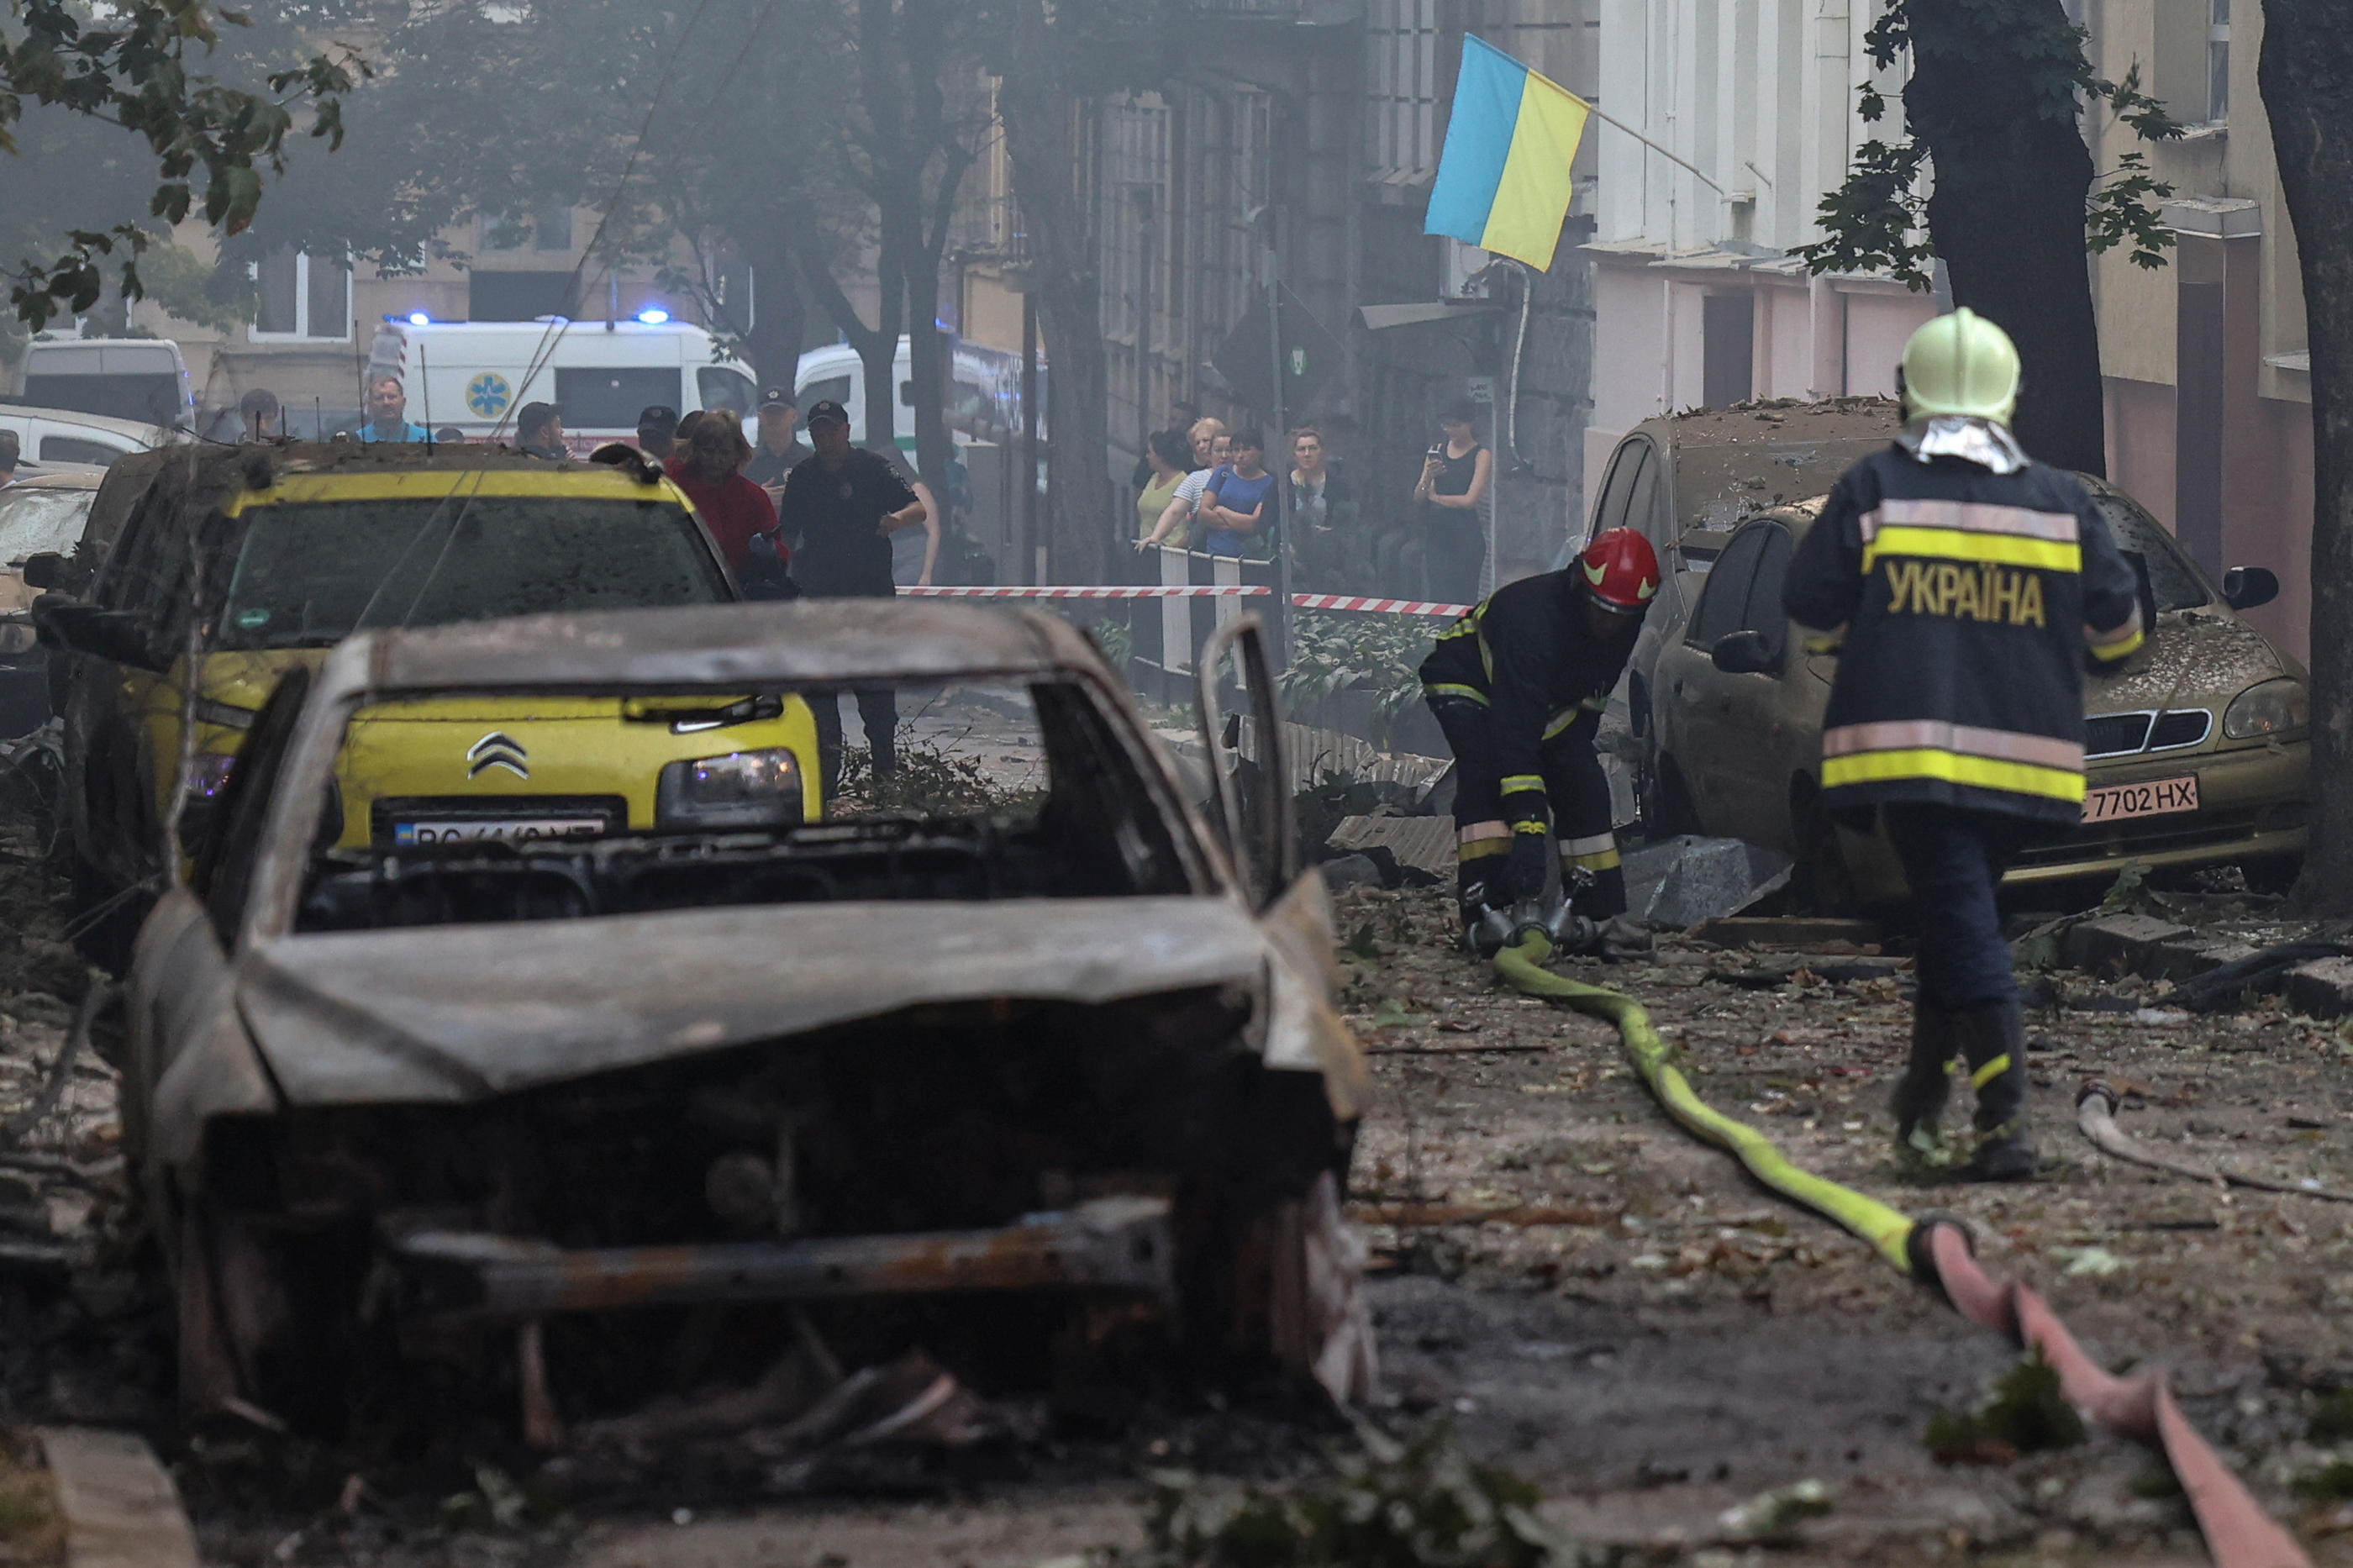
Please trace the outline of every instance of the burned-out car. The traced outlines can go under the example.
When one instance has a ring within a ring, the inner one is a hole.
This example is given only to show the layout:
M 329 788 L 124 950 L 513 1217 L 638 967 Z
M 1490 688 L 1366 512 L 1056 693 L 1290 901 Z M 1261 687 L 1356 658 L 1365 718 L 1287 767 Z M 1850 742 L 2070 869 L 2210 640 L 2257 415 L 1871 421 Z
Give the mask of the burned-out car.
M 440 1369 L 519 1397 L 526 1430 L 747 1363 L 790 1334 L 815 1332 L 844 1366 L 906 1352 L 1036 1370 L 1132 1331 L 1186 1357 L 1290 1366 L 1344 1396 L 1364 1387 L 1371 1357 L 1338 1199 L 1366 1081 L 1359 1051 L 1331 1003 L 1331 919 L 1320 880 L 1300 874 L 1288 814 L 1251 792 L 1282 769 L 1232 744 L 1281 734 L 1255 622 L 1227 629 L 1201 664 L 1242 675 L 1202 692 L 1212 802 L 1198 808 L 1092 647 L 1050 616 L 927 603 L 838 602 L 596 613 L 362 633 L 284 678 L 253 721 L 187 884 L 166 892 L 139 934 L 131 977 L 124 1135 L 175 1282 L 183 1400 L 330 1427 L 388 1368 Z M 902 727 L 898 770 L 879 779 L 851 765 L 825 818 L 626 826 L 594 838 L 355 844 L 327 830 L 345 746 L 413 706 L 589 698 L 696 735 L 712 752 L 781 699 L 827 702 L 892 691 Z

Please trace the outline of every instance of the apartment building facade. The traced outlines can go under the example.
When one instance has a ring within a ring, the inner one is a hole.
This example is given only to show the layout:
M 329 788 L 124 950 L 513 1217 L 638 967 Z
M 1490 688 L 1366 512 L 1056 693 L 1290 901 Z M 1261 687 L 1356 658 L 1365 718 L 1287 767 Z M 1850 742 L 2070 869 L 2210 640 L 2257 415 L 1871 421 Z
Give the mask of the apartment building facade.
M 1262 287 L 1271 248 L 1286 285 L 1340 349 L 1341 371 L 1290 422 L 1318 426 L 1369 511 L 1400 524 L 1442 405 L 1466 395 L 1482 406 L 1483 437 L 1499 453 L 1491 517 L 1490 582 L 1502 582 L 1546 566 L 1579 514 L 1593 348 L 1589 269 L 1577 245 L 1590 231 L 1589 197 L 1581 199 L 1553 268 L 1540 277 L 1422 231 L 1464 35 L 1472 31 L 1582 94 L 1595 92 L 1599 61 L 1593 0 L 1201 0 L 1192 8 L 1198 47 L 1159 91 L 1113 95 L 1089 108 L 1111 398 L 1114 468 L 1124 472 L 1176 398 L 1257 425 L 1272 412 L 1241 405 L 1218 368 L 1221 349 Z M 1383 563 L 1379 591 L 1409 592 L 1416 569 L 1409 550 Z M 1592 154 L 1579 158 L 1589 192 Z
M 1594 409 L 1585 473 L 1598 476 L 1609 450 L 1629 427 L 1655 415 L 1749 399 L 1894 393 L 1895 366 L 1911 331 L 1940 308 L 1935 297 L 1881 276 L 1810 276 L 1791 252 L 1819 237 L 1815 211 L 1865 137 L 1892 135 L 1900 123 L 1900 76 L 1875 74 L 1862 40 L 1881 9 L 1873 0 L 1600 0 L 1602 110 L 1642 136 L 1599 126 L 1599 231 L 1589 246 L 1598 322 Z M 1874 125 L 1859 116 L 1856 86 L 1873 79 L 1888 97 L 1888 118 Z
M 2176 189 L 2163 214 L 2177 241 L 2169 267 L 2140 269 L 2116 251 L 2095 260 L 2110 476 L 2167 522 L 2190 554 L 2213 573 L 2239 564 L 2268 566 L 2281 577 L 2281 598 L 2251 615 L 2267 634 L 2301 656 L 2307 650 L 2314 461 L 2307 343 L 2296 244 L 2279 187 L 2274 153 L 2255 77 L 2262 26 L 2261 6 L 2222 0 L 2090 0 L 2095 69 L 2113 79 L 2137 65 L 2146 83 L 2190 130 L 2182 140 L 2148 149 L 2155 173 Z M 2097 165 L 2105 171 L 2137 144 L 2131 132 L 2101 116 L 2087 126 Z

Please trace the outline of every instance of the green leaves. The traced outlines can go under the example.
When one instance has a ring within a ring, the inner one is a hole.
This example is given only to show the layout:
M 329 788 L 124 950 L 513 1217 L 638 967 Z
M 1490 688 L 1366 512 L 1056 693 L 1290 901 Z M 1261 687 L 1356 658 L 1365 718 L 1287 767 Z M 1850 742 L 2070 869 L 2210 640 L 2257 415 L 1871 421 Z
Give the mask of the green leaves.
M 1293 662 L 1278 678 L 1279 691 L 1286 706 L 1294 710 L 1345 689 L 1362 689 L 1371 698 L 1375 739 L 1384 743 L 1398 717 L 1422 699 L 1418 668 L 1431 647 L 1430 627 L 1419 618 L 1306 613 L 1293 619 Z
M 1797 251 L 1813 273 L 1884 271 L 1917 292 L 1930 288 L 1928 263 L 1934 252 L 1925 224 L 1922 174 L 1927 162 L 1927 148 L 1908 137 L 1894 143 L 1870 139 L 1858 150 L 1846 181 L 1823 196 L 1817 212 L 1825 237 Z
M 1119 1568 L 1576 1568 L 1586 1557 L 1537 1514 L 1540 1492 L 1525 1479 L 1472 1458 L 1445 1426 L 1435 1426 L 1402 1441 L 1360 1424 L 1358 1452 L 1332 1454 L 1330 1474 L 1285 1493 L 1210 1487 L 1187 1472 L 1157 1472 L 1145 1522 L 1146 1546 L 1138 1553 L 1118 1552 Z
M 2137 63 L 2119 83 L 2093 77 L 2084 47 L 2089 34 L 2069 23 L 2052 0 L 1956 0 L 1915 16 L 1911 0 L 1895 0 L 1865 35 L 1865 51 L 1878 69 L 1890 69 L 1907 51 L 1973 64 L 2000 51 L 2008 65 L 2025 67 L 2033 113 L 2073 124 L 2084 101 L 2105 101 L 2144 142 L 2172 140 L 2184 134 L 2160 101 L 2142 91 Z M 1934 150 L 1908 129 L 1897 141 L 1868 140 L 1856 153 L 1845 180 L 1821 200 L 1817 212 L 1825 237 L 1797 251 L 1812 272 L 1883 272 L 1918 291 L 1930 288 L 1929 264 L 1936 250 L 1926 225 L 1926 186 L 1933 172 Z M 2174 187 L 2153 177 L 2145 153 L 2134 150 L 2120 156 L 2117 169 L 2095 185 L 2087 202 L 2085 246 L 2094 255 L 2126 244 L 2134 265 L 2153 268 L 2164 266 L 2174 238 L 2161 222 L 2160 205 Z M 1858 113 L 1868 122 L 1880 121 L 1887 110 L 1884 95 L 1868 80 L 1857 87 Z M 1962 149 L 1947 144 L 1948 159 Z
M 0 34 L 0 150 L 18 153 L 16 137 L 28 105 L 50 107 L 119 128 L 144 143 L 148 163 L 160 177 L 147 205 L 148 216 L 157 227 L 184 221 L 195 204 L 195 173 L 202 170 L 204 216 L 228 236 L 250 225 L 262 197 L 264 174 L 282 170 L 285 139 L 296 123 L 295 107 L 310 107 L 315 133 L 340 139 L 340 97 L 366 68 L 348 49 L 316 56 L 269 76 L 267 93 L 237 87 L 189 68 L 191 48 L 203 59 L 220 45 L 216 22 L 248 31 L 254 23 L 246 12 L 209 10 L 203 0 L 124 0 L 102 12 L 107 26 L 90 28 L 69 0 L 15 0 L 10 8 L 22 35 Z M 8 270 L 11 306 L 25 324 L 37 330 L 60 311 L 84 311 L 99 300 L 111 268 L 127 297 L 140 297 L 138 259 L 152 239 L 148 226 L 121 222 L 110 228 L 72 230 L 63 256 L 21 260 Z
M 2093 189 L 2088 204 L 2086 248 L 2095 255 L 2123 244 L 2130 244 L 2129 259 L 2137 266 L 2153 269 L 2167 265 L 2166 252 L 2175 246 L 2175 235 L 2162 223 L 2160 203 L 2174 194 L 2173 184 L 2155 179 L 2149 172 L 2146 153 L 2137 150 L 2121 155 L 2118 169 Z

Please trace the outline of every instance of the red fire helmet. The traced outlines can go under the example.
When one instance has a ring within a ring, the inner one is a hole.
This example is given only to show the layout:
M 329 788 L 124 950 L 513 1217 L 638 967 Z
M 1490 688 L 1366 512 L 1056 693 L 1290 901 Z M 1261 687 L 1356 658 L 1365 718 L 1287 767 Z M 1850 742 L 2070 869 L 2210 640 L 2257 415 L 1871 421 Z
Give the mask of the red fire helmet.
M 1594 539 L 1580 559 L 1584 574 L 1594 598 L 1609 606 L 1627 613 L 1646 610 L 1658 590 L 1662 575 L 1653 546 L 1638 531 L 1628 527 L 1605 531 Z

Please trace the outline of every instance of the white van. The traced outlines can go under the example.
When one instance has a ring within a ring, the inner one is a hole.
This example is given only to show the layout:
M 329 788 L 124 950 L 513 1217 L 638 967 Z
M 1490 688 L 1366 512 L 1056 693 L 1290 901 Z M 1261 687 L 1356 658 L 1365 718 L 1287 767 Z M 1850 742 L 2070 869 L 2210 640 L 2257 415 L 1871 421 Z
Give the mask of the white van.
M 0 428 L 17 435 L 21 460 L 45 468 L 56 464 L 107 466 L 119 458 L 187 437 L 152 424 L 58 408 L 29 406 L 9 400 L 0 403 Z
M 744 366 L 723 362 L 712 334 L 690 324 L 637 321 L 447 322 L 389 318 L 375 335 L 367 368 L 367 379 L 392 374 L 405 384 L 407 420 L 436 432 L 453 426 L 469 438 L 514 438 L 513 417 L 523 405 L 539 400 L 559 405 L 569 444 L 580 451 L 614 439 L 634 439 L 638 412 L 655 404 L 686 411 L 730 408 L 752 424 L 757 388 Z
M 1018 353 L 955 341 L 950 350 L 950 392 L 945 411 L 950 430 L 961 440 L 1008 444 L 1020 436 L 1020 358 Z M 801 354 L 795 381 L 797 404 L 804 417 L 814 402 L 828 399 L 841 404 L 849 416 L 853 442 L 866 441 L 867 412 L 864 366 L 853 347 L 836 343 Z M 896 446 L 912 452 L 915 443 L 911 340 L 902 334 L 895 353 L 892 377 L 900 394 L 892 425 Z M 1040 439 L 1044 438 L 1045 361 L 1039 359 Z
M 178 344 L 164 339 L 93 339 L 43 333 L 28 343 L 19 371 L 18 394 L 26 404 L 145 425 L 185 427 L 193 423 L 194 401 L 188 371 Z

